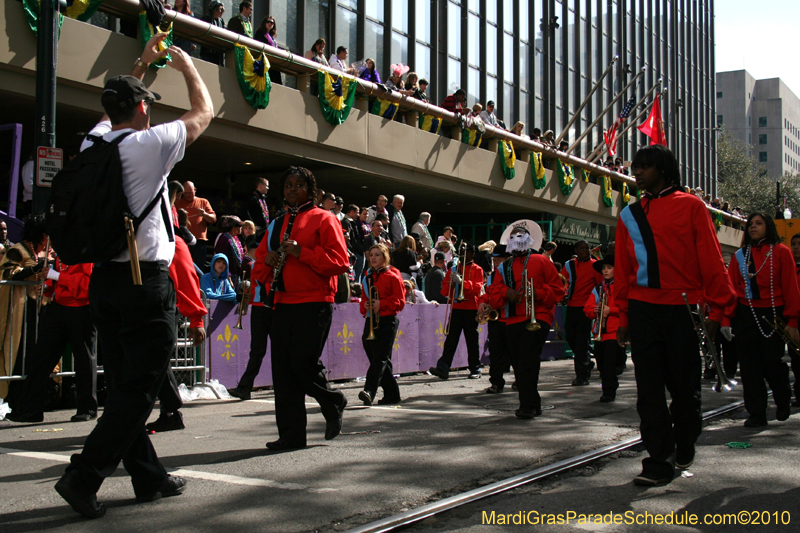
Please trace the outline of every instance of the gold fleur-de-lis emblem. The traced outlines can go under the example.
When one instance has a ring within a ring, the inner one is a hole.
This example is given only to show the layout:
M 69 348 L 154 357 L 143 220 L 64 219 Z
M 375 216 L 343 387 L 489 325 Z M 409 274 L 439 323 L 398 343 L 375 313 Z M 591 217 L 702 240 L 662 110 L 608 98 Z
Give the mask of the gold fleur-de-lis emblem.
M 438 335 L 438 340 L 437 344 L 438 346 L 443 348 L 445 339 L 443 324 L 440 322 L 438 329 L 434 331 Z
M 393 346 L 394 351 L 399 351 L 400 347 L 400 337 L 404 335 L 404 333 L 402 330 L 398 330 L 395 339 Z
M 225 341 L 225 350 L 220 356 L 226 358 L 226 360 L 230 360 L 231 357 L 235 357 L 235 354 L 231 350 L 232 345 L 231 343 L 238 340 L 238 336 L 236 334 L 232 334 L 230 327 L 226 323 L 224 334 L 219 334 L 216 341 Z
M 340 338 L 342 342 L 342 346 L 339 350 L 346 354 L 353 349 L 349 346 L 352 344 L 353 332 L 349 330 L 345 322 L 341 331 L 337 333 L 337 338 Z

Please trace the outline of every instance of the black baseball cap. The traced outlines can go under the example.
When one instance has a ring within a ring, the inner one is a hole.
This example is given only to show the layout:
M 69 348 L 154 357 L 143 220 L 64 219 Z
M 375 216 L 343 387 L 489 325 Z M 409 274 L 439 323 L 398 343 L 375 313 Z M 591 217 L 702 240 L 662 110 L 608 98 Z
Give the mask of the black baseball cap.
M 127 108 L 131 107 L 146 99 L 155 100 L 160 100 L 162 96 L 147 89 L 143 83 L 138 79 L 132 76 L 118 76 L 108 80 L 105 84 L 101 99 L 101 102 L 104 107 Z

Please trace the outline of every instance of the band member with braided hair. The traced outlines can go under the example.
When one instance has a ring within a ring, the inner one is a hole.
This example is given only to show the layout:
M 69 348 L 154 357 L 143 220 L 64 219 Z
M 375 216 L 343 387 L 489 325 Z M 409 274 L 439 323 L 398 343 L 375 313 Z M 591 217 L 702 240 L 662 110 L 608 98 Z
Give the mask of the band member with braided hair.
M 620 345 L 624 347 L 630 336 L 637 388 L 637 408 L 641 421 L 641 438 L 650 456 L 643 460 L 643 471 L 633 480 L 636 485 L 653 486 L 670 482 L 675 474 L 675 467 L 686 468 L 694 461 L 696 441 L 702 430 L 700 386 L 702 367 L 697 335 L 683 295 L 694 305 L 701 301 L 710 307 L 708 329 L 712 340 L 717 332 L 726 307 L 733 302 L 734 293 L 726 272 L 714 226 L 704 203 L 698 197 L 683 192 L 678 162 L 670 150 L 663 145 L 652 145 L 637 151 L 631 167 L 643 199 L 622 209 L 618 222 L 615 241 L 615 294 L 620 321 L 616 336 Z M 668 408 L 665 390 L 669 390 L 672 401 Z
M 723 336 L 735 338 L 740 365 L 745 405 L 750 416 L 745 422 L 745 427 L 758 427 L 767 425 L 766 411 L 768 398 L 765 380 L 772 390 L 777 409 L 776 420 L 785 421 L 790 415 L 791 393 L 788 366 L 781 360 L 785 350 L 785 341 L 767 322 L 774 323 L 779 319 L 786 322 L 786 333 L 795 342 L 800 342 L 797 326 L 800 315 L 800 290 L 797 283 L 794 258 L 790 249 L 782 243 L 771 216 L 761 213 L 753 213 L 747 220 L 741 248 L 733 255 L 728 272 L 738 300 L 728 307 L 723 325 Z
M 317 400 L 326 421 L 325 440 L 331 440 L 341 432 L 342 416 L 347 402 L 341 391 L 332 390 L 326 379 L 325 369 L 320 359 L 331 325 L 334 297 L 337 290 L 337 277 L 349 269 L 349 260 L 341 224 L 331 212 L 316 207 L 314 202 L 317 192 L 316 181 L 311 171 L 302 167 L 290 167 L 283 175 L 283 192 L 288 205 L 287 212 L 272 221 L 257 251 L 253 279 L 265 279 L 257 269 L 263 268 L 267 279 L 272 277 L 265 304 L 274 304 L 273 322 L 270 334 L 272 341 L 271 359 L 275 398 L 275 407 L 279 438 L 266 444 L 270 450 L 285 450 L 305 447 L 307 418 L 304 398 L 306 394 Z
M 619 312 L 615 302 L 614 271 L 614 256 L 605 256 L 602 260 L 596 261 L 593 265 L 594 269 L 602 274 L 604 281 L 594 289 L 585 304 L 584 311 L 587 317 L 595 321 L 591 336 L 595 339 L 594 351 L 602 384 L 602 395 L 599 402 L 613 402 L 619 385 L 617 376 L 618 362 L 621 357 L 619 352 L 625 352 L 625 348 L 620 346 L 616 341 L 616 333 L 619 322 Z
M 362 296 L 360 302 L 361 313 L 366 319 L 362 340 L 363 345 L 370 362 L 363 390 L 357 395 L 364 405 L 371 406 L 377 394 L 378 386 L 382 387 L 385 395 L 377 404 L 396 404 L 400 402 L 400 391 L 392 369 L 392 353 L 399 322 L 396 315 L 405 307 L 405 290 L 400 272 L 390 264 L 390 252 L 385 244 L 375 244 L 366 252 L 370 268 L 364 279 Z M 374 338 L 369 339 L 371 332 Z M 367 307 L 371 301 L 371 309 Z M 375 289 L 378 294 L 372 294 Z

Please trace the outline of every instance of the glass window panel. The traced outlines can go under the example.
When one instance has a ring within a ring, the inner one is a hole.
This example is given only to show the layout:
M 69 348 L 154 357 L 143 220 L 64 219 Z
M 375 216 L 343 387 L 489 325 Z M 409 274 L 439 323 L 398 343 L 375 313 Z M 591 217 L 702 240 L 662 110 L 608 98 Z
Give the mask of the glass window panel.
M 421 79 L 424 78 L 431 81 L 430 62 L 430 48 L 420 43 L 416 43 L 416 56 L 414 68 L 416 73 L 418 74 Z M 429 87 L 428 94 L 431 94 Z
M 305 43 L 306 49 L 310 49 L 312 43 L 319 38 L 325 39 L 328 44 L 326 51 L 326 56 L 330 54 L 330 38 L 328 34 L 329 22 L 329 3 L 325 0 L 306 0 L 305 25 L 305 33 L 308 43 Z
M 461 56 L 461 7 L 453 2 L 448 2 L 448 54 L 459 59 Z
M 335 47 L 344 46 L 350 51 L 346 62 L 347 64 L 363 58 L 356 58 L 357 28 L 357 17 L 356 13 L 338 6 L 337 11 L 336 38 Z
M 392 0 L 392 24 L 393 28 L 397 29 L 404 33 L 408 33 L 409 29 L 408 12 L 409 11 L 408 0 Z
M 543 94 L 544 59 L 544 56 L 541 47 L 541 33 L 537 33 L 534 58 L 534 67 L 533 71 L 534 75 L 534 94 L 536 97 L 541 98 Z
M 556 107 L 559 108 L 563 108 L 563 87 L 564 89 L 563 81 L 564 83 L 563 74 L 563 68 L 561 64 L 556 64 L 555 73 L 555 82 L 554 87 Z
M 519 38 L 524 41 L 529 41 L 529 8 L 528 1 L 522 0 L 519 4 Z
M 519 120 L 525 122 L 526 126 L 523 132 L 528 135 L 530 135 L 533 128 L 530 121 L 529 101 L 530 95 L 526 92 L 522 92 L 519 94 L 520 102 L 520 116 Z
M 416 0 L 416 25 L 415 30 L 417 39 L 429 44 L 431 40 L 431 0 Z
M 480 13 L 480 1 L 478 0 L 468 0 L 468 9 L 476 13 Z
M 487 86 L 486 90 L 487 96 L 487 101 L 492 100 L 497 101 L 498 97 L 497 83 L 497 79 L 493 77 L 489 76 L 487 79 Z M 497 109 L 495 112 L 497 113 Z
M 394 64 L 401 63 L 407 66 L 408 62 L 408 38 L 400 33 L 393 31 L 392 36 L 391 63 Z
M 272 2 L 272 15 L 276 21 L 278 42 L 296 53 L 306 52 L 304 44 L 298 42 L 297 22 L 298 0 L 277 0 Z M 198 12 L 202 13 L 202 9 Z M 193 10 L 195 9 L 193 3 Z M 287 79 L 291 77 L 287 76 Z
M 575 48 L 574 44 L 577 27 L 574 12 L 568 11 L 566 32 L 568 41 L 567 45 L 568 47 L 568 66 L 571 68 L 575 68 Z
M 473 65 L 479 66 L 481 45 L 480 38 L 480 19 L 477 15 L 470 13 L 468 21 L 469 26 L 468 37 L 468 62 Z
M 373 18 L 381 22 L 385 21 L 384 20 L 384 2 L 379 0 L 369 0 L 364 3 L 366 4 L 365 11 L 366 16 Z
M 502 111 L 502 116 L 509 130 L 515 123 L 517 119 L 513 116 L 514 98 L 515 91 L 513 86 L 507 83 L 503 83 L 504 99 L 504 108 Z
M 522 90 L 529 90 L 530 85 L 529 56 L 529 44 L 521 42 L 519 50 L 520 57 L 519 66 L 520 64 L 519 85 Z
M 513 0 L 503 0 L 503 30 L 513 33 L 513 27 L 514 15 Z M 487 3 L 488 3 L 492 0 L 488 0 Z
M 365 57 L 373 58 L 375 60 L 376 68 L 379 72 L 382 80 L 386 80 L 386 71 L 384 71 L 383 59 L 384 41 L 384 30 L 383 26 L 367 19 L 365 29 Z
M 496 24 L 497 22 L 497 5 L 496 1 L 488 0 L 486 3 L 486 16 L 487 20 Z
M 513 83 L 513 61 L 514 55 L 513 40 L 513 36 L 505 33 L 503 35 L 503 44 L 504 48 L 503 55 L 504 71 L 503 76 L 505 80 Z
M 487 73 L 495 75 L 497 74 L 497 28 L 487 23 L 486 28 L 486 34 L 487 44 L 486 49 L 487 54 L 486 62 L 487 60 L 486 67 Z
M 468 87 L 467 91 L 468 93 L 468 103 L 470 106 L 475 103 L 480 102 L 480 82 L 481 74 L 479 70 L 471 67 L 468 70 L 468 81 L 467 79 Z
M 352 8 L 353 10 L 357 10 L 357 4 L 358 4 L 357 0 L 338 0 L 338 4 Z
M 452 58 L 448 58 L 447 79 L 448 83 L 447 90 L 448 95 L 453 93 L 461 87 L 461 62 Z

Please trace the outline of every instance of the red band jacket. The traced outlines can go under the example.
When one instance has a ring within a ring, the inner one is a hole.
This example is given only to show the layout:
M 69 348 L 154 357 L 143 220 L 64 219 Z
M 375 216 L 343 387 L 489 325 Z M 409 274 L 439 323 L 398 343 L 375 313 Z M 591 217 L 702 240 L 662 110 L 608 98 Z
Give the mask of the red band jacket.
M 54 268 L 59 274 L 59 280 L 52 283 L 53 301 L 60 305 L 68 307 L 81 307 L 89 305 L 89 284 L 93 268 L 93 264 L 89 263 L 74 265 L 66 265 L 57 258 Z
M 194 328 L 203 327 L 203 318 L 206 314 L 207 310 L 200 296 L 201 292 L 198 278 L 190 252 L 184 240 L 180 238 L 175 238 L 175 252 L 173 260 L 169 268 L 169 273 L 175 287 L 177 307 L 180 313 L 190 321 L 190 327 Z
M 600 303 L 602 294 L 605 294 L 607 299 L 606 306 L 609 310 L 605 325 L 602 330 L 601 341 L 616 340 L 616 333 L 619 326 L 619 311 L 616 305 L 614 294 L 614 280 L 612 279 L 610 283 L 605 281 L 594 288 L 585 303 L 584 310 L 587 317 L 594 320 L 598 319 L 595 309 Z M 598 323 L 593 324 L 592 334 L 593 338 L 597 332 Z
M 499 266 L 492 275 L 492 280 L 487 291 L 489 295 L 489 303 L 492 308 L 500 310 L 501 320 L 507 324 L 513 324 L 530 320 L 526 315 L 525 301 L 522 297 L 522 277 L 527 259 L 527 278 L 532 281 L 536 293 L 534 298 L 535 318 L 552 325 L 554 318 L 554 306 L 563 299 L 565 292 L 564 286 L 556 268 L 550 260 L 542 255 L 533 252 L 528 255 L 516 256 L 509 259 Z M 520 295 L 519 304 L 509 304 L 507 297 L 508 288 L 514 288 Z
M 592 267 L 596 260 L 591 258 L 585 261 L 580 261 L 575 258 L 568 260 L 563 268 L 561 274 L 566 278 L 568 287 L 567 291 L 568 307 L 582 307 L 593 290 L 598 285 L 603 281 L 603 276 Z
M 460 289 L 460 284 L 455 284 L 455 289 L 453 299 L 453 308 L 463 310 L 477 310 L 481 293 L 485 278 L 483 269 L 472 261 L 464 266 L 463 282 L 465 299 L 461 302 L 455 301 L 458 296 Z M 460 273 L 461 268 L 456 265 L 448 270 L 442 284 L 441 294 L 447 297 L 450 286 L 450 282 L 453 272 L 457 268 Z
M 374 286 L 378 291 L 378 299 L 380 302 L 379 314 L 381 317 L 390 316 L 394 316 L 404 308 L 405 304 L 405 289 L 402 277 L 399 271 L 394 267 L 389 266 L 376 272 L 369 271 L 365 277 L 366 282 L 362 289 L 362 296 L 360 302 L 361 315 L 367 317 L 366 305 L 370 286 Z

